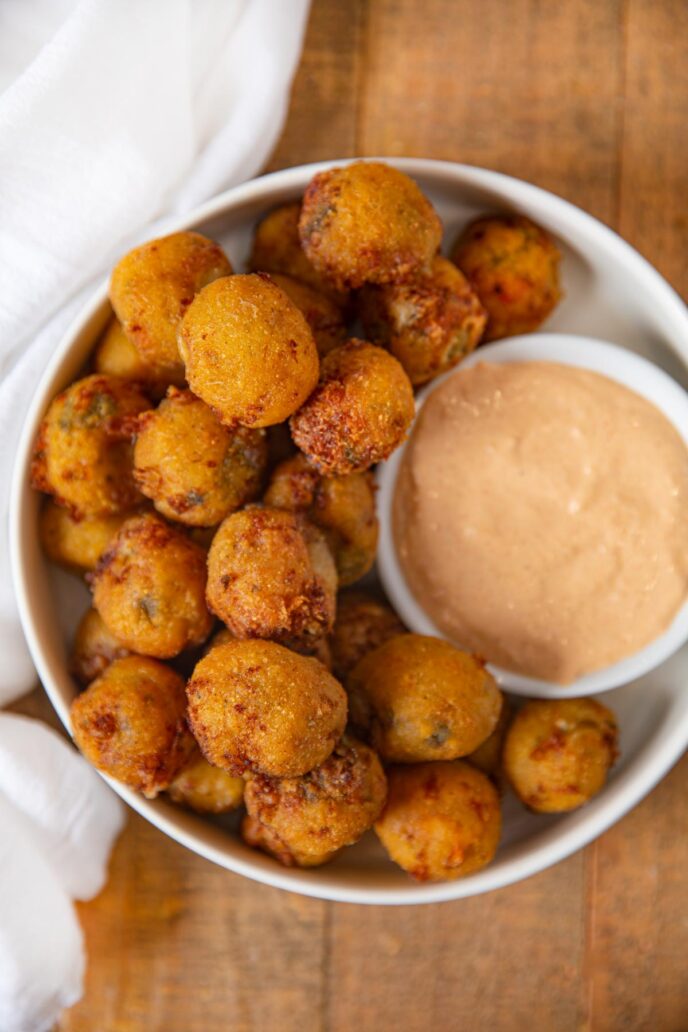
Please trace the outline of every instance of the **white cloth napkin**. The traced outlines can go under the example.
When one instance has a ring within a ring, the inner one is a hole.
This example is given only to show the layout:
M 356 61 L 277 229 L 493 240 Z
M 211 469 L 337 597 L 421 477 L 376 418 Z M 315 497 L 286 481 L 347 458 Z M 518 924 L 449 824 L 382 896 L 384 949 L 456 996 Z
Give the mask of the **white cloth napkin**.
M 0 7 L 0 436 L 0 480 L 8 485 L 19 430 L 37 378 L 92 285 L 130 244 L 154 234 L 162 216 L 185 211 L 222 189 L 254 176 L 269 156 L 281 128 L 304 31 L 309 0 L 2 0 Z M 121 807 L 103 783 L 58 735 L 27 719 L 0 713 L 0 1028 L 4 1032 L 31 1032 L 50 1027 L 60 1009 L 80 996 L 84 948 L 69 898 L 90 898 L 102 886 L 109 849 L 121 822 Z M 7 491 L 0 494 L 0 707 L 31 688 L 36 677 L 21 634 L 10 578 L 7 537 Z

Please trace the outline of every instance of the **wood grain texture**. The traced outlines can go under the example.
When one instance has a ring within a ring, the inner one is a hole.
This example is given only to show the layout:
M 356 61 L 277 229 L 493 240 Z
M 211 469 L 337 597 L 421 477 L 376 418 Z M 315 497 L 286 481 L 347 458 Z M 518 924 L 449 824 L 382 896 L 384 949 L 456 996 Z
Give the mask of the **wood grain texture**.
M 302 899 L 243 880 L 194 857 L 133 814 L 113 856 L 110 882 L 98 899 L 80 907 L 90 958 L 86 995 L 60 1022 L 62 1032 L 190 1032 L 264 1032 L 351 1032 L 358 1029 L 574 1032 L 684 1032 L 688 1027 L 688 846 L 686 832 L 687 758 L 637 809 L 587 850 L 521 884 L 484 897 L 444 905 L 412 908 L 362 908 Z M 289 119 L 269 167 L 355 154 L 422 155 L 484 165 L 528 179 L 576 202 L 618 229 L 688 295 L 685 240 L 688 155 L 688 8 L 684 0 L 402 0 L 314 0 L 303 59 L 294 84 Z M 45 713 L 48 704 L 37 695 L 22 707 Z

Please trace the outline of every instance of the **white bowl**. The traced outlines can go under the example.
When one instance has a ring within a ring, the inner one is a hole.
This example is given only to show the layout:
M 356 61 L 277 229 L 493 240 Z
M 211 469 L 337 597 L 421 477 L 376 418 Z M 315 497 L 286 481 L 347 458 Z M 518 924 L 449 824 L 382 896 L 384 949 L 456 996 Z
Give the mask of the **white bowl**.
M 585 808 L 563 817 L 539 817 L 528 813 L 511 797 L 505 798 L 503 843 L 492 865 L 462 880 L 438 884 L 417 884 L 387 861 L 372 833 L 323 868 L 306 870 L 283 869 L 274 861 L 245 847 L 222 820 L 205 820 L 162 799 L 150 801 L 110 780 L 111 785 L 131 806 L 175 840 L 236 873 L 298 893 L 348 902 L 384 904 L 421 903 L 464 897 L 498 888 L 533 874 L 587 844 L 638 802 L 677 760 L 688 742 L 688 649 L 683 648 L 651 674 L 604 696 L 619 718 L 622 755 L 605 789 Z M 609 339 L 649 356 L 684 382 L 688 343 L 688 317 L 680 298 L 643 258 L 600 222 L 552 194 L 504 175 L 450 163 L 413 159 L 391 159 L 391 163 L 413 175 L 432 199 L 444 221 L 448 242 L 468 219 L 487 210 L 517 211 L 536 219 L 557 237 L 563 249 L 564 298 L 547 327 Z M 69 705 L 77 690 L 66 668 L 72 631 L 89 599 L 79 581 L 51 568 L 41 553 L 37 531 L 39 499 L 28 484 L 28 468 L 35 431 L 53 395 L 77 376 L 108 316 L 107 285 L 103 284 L 66 334 L 39 383 L 22 432 L 11 489 L 10 533 L 14 583 L 25 634 L 41 679 L 65 726 L 69 728 Z M 167 227 L 167 231 L 194 227 L 222 241 L 237 269 L 247 257 L 252 227 L 259 215 L 272 206 L 297 197 L 315 172 L 328 166 L 321 164 L 285 170 L 235 188 Z
M 548 361 L 584 368 L 605 375 L 640 394 L 662 411 L 688 446 L 688 393 L 659 367 L 627 349 L 589 338 L 564 334 L 538 333 L 516 337 L 481 347 L 454 369 L 427 385 L 416 397 L 417 412 L 437 387 L 449 377 L 480 362 L 501 364 L 525 361 Z M 591 673 L 568 685 L 557 684 L 526 676 L 492 665 L 491 670 L 503 689 L 520 695 L 548 698 L 570 698 L 591 695 L 623 685 L 644 675 L 669 658 L 688 638 L 688 601 L 681 607 L 668 629 L 646 646 L 620 661 Z M 397 556 L 392 529 L 392 510 L 395 486 L 406 445 L 400 448 L 378 468 L 380 536 L 378 555 L 378 570 L 385 592 L 408 628 L 418 633 L 446 637 L 416 600 L 405 579 Z

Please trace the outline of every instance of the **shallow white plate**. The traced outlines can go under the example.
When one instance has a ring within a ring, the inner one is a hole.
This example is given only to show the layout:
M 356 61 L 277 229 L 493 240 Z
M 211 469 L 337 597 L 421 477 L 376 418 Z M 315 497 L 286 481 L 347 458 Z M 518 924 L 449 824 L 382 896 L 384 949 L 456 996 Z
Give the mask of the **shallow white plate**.
M 620 720 L 622 757 L 603 792 L 585 808 L 563 817 L 537 817 L 526 812 L 512 796 L 505 799 L 503 843 L 493 865 L 461 881 L 417 885 L 386 860 L 372 833 L 322 869 L 289 870 L 244 846 L 226 827 L 232 821 L 209 821 L 185 812 L 162 800 L 150 801 L 111 782 L 122 797 L 156 826 L 184 845 L 231 870 L 265 883 L 309 895 L 351 902 L 393 904 L 430 902 L 467 896 L 497 888 L 531 875 L 568 855 L 595 838 L 640 800 L 677 760 L 688 742 L 688 650 L 684 648 L 651 674 L 604 696 Z M 413 175 L 430 196 L 444 221 L 448 244 L 468 219 L 487 210 L 518 211 L 540 222 L 558 238 L 563 250 L 564 299 L 545 328 L 606 339 L 643 353 L 685 384 L 688 353 L 688 317 L 682 302 L 655 270 L 616 235 L 593 218 L 547 192 L 497 173 L 448 163 L 411 159 L 394 159 L 389 162 Z M 66 727 L 75 686 L 66 669 L 70 635 L 88 601 L 86 590 L 74 579 L 52 570 L 41 554 L 37 533 L 38 497 L 28 485 L 28 463 L 37 426 L 53 395 L 76 377 L 110 314 L 104 283 L 61 342 L 37 389 L 21 437 L 12 484 L 11 513 L 11 547 L 14 581 L 25 633 L 42 682 Z M 314 165 L 286 170 L 251 182 L 225 193 L 167 229 L 195 228 L 222 241 L 238 270 L 247 257 L 252 228 L 259 215 L 275 204 L 298 197 L 315 171 L 328 166 Z
M 688 446 L 688 393 L 661 369 L 644 358 L 626 349 L 604 342 L 570 334 L 534 333 L 480 347 L 459 366 L 427 385 L 416 398 L 417 412 L 435 389 L 449 377 L 480 362 L 504 363 L 528 361 L 548 361 L 584 368 L 607 376 L 646 398 L 664 413 Z M 490 668 L 503 689 L 520 695 L 550 698 L 568 698 L 590 695 L 623 685 L 642 676 L 670 657 L 688 638 L 688 602 L 683 605 L 666 631 L 642 649 L 614 664 L 593 672 L 568 685 L 556 684 L 525 676 L 494 666 Z M 406 443 L 378 468 L 378 513 L 380 521 L 380 538 L 378 552 L 378 570 L 385 592 L 407 627 L 418 633 L 445 637 L 416 600 L 405 579 L 398 560 L 392 530 L 392 509 L 396 481 L 405 450 Z

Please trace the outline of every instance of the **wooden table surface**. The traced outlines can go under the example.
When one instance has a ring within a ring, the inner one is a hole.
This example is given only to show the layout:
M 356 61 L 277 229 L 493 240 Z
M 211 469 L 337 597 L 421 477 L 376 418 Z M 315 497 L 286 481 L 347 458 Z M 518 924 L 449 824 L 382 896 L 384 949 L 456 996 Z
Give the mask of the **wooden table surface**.
M 189 853 L 133 814 L 114 852 L 108 886 L 96 900 L 79 908 L 90 953 L 85 996 L 58 1025 L 63 1032 L 245 1032 L 488 1030 L 571 1030 L 683 1032 L 688 1028 L 688 758 L 684 760 L 638 808 L 590 847 L 532 879 L 486 896 L 446 904 L 407 908 L 358 907 L 305 899 L 243 880 Z M 461 161 L 511 173 L 563 195 L 615 228 L 655 264 L 684 296 L 688 293 L 686 234 L 688 183 L 688 3 L 678 0 L 315 0 L 287 123 L 270 168 L 350 155 L 414 155 Z

